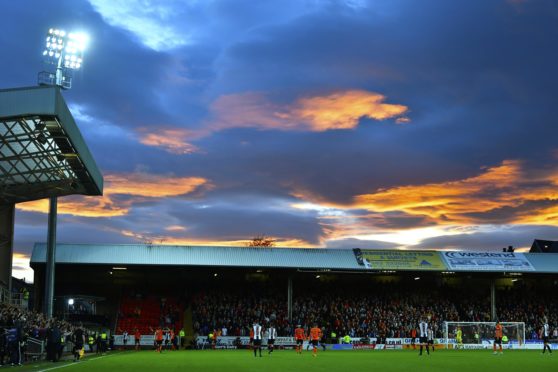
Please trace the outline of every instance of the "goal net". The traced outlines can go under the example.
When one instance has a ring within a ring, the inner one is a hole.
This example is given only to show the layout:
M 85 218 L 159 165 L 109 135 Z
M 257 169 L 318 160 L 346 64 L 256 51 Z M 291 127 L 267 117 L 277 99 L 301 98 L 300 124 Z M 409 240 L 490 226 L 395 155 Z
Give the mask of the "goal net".
M 460 322 L 446 321 L 444 324 L 444 340 L 446 347 L 475 349 L 476 348 L 491 348 L 494 342 L 496 322 Z M 525 341 L 525 322 L 500 322 L 503 329 L 503 339 L 502 346 L 505 348 L 523 348 Z M 462 335 L 462 344 L 457 343 L 457 335 L 460 328 Z

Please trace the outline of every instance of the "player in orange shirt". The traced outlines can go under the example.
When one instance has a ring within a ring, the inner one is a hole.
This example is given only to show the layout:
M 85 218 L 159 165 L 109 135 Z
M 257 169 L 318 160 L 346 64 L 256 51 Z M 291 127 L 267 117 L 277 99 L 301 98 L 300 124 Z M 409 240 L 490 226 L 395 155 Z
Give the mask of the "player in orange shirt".
M 496 344 L 500 345 L 499 346 L 500 354 L 503 354 L 502 342 L 503 332 L 503 328 L 499 321 L 497 321 L 495 329 L 495 339 L 493 345 L 493 354 L 498 354 L 496 350 Z
M 157 350 L 160 354 L 162 352 L 163 336 L 163 330 L 160 328 L 162 327 L 158 327 L 155 333 L 156 347 L 156 352 Z
M 136 328 L 135 331 L 134 335 L 135 343 L 135 350 L 139 350 L 140 349 L 141 335 L 141 334 L 138 328 Z
M 304 340 L 306 337 L 304 329 L 302 328 L 300 324 L 299 324 L 295 330 L 294 332 L 296 344 L 295 349 L 298 354 L 302 354 L 302 349 Z
M 315 323 L 314 325 L 310 331 L 310 340 L 313 347 L 313 356 L 316 357 L 317 355 L 317 347 L 322 336 L 322 332 L 320 328 Z

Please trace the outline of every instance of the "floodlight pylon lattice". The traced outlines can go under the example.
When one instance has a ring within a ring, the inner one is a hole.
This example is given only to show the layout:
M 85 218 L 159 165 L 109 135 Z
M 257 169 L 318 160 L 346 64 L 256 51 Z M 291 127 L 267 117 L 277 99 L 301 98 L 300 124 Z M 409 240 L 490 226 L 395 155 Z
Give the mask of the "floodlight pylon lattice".
M 47 71 L 43 71 L 39 73 L 38 80 L 40 85 L 55 85 L 65 89 L 70 89 L 72 85 L 72 79 L 73 71 L 78 70 L 82 67 L 84 51 L 88 41 L 87 35 L 83 33 L 68 33 L 63 30 L 52 28 L 47 33 L 45 44 L 45 48 L 42 53 L 46 63 L 52 65 L 56 66 L 55 72 Z

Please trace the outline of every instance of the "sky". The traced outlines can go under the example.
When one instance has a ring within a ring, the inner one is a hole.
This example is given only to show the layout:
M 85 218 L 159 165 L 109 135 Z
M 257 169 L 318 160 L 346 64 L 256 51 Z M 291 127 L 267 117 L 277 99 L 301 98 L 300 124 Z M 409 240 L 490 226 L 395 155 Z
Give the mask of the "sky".
M 82 69 L 74 75 L 74 87 L 63 94 L 105 179 L 103 197 L 70 196 L 59 199 L 58 243 L 126 243 L 147 242 L 195 245 L 243 245 L 257 234 L 275 238 L 278 246 L 352 248 L 499 250 L 508 245 L 521 249 L 529 248 L 534 238 L 558 240 L 558 107 L 556 99 L 558 52 L 558 4 L 550 0 L 259 0 L 121 0 L 25 0 L 2 2 L 0 30 L 0 89 L 36 85 L 36 74 L 45 68 L 41 54 L 47 30 L 52 26 L 90 34 Z M 14 276 L 32 279 L 28 264 L 34 242 L 46 241 L 48 203 L 43 200 L 16 205 Z

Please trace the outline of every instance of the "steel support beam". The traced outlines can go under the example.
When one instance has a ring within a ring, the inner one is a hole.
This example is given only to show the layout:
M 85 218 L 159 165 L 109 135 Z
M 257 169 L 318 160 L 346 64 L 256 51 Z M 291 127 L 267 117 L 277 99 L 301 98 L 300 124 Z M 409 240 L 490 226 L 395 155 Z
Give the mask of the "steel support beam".
M 490 297 L 491 309 L 491 315 L 492 321 L 496 321 L 497 320 L 496 303 L 496 295 L 495 278 L 491 280 L 490 292 L 491 298 Z
M 293 287 L 292 278 L 290 275 L 288 279 L 287 298 L 287 304 L 288 316 L 289 322 L 292 322 L 293 304 Z
M 4 286 L 11 292 L 12 263 L 13 255 L 13 242 L 14 226 L 15 204 L 0 204 L 0 285 Z
M 48 319 L 53 317 L 53 310 L 55 275 L 55 264 L 56 242 L 57 211 L 57 197 L 50 197 L 49 202 L 48 230 L 47 237 L 47 249 L 46 266 L 45 289 L 45 297 L 43 302 L 44 306 L 44 313 Z

